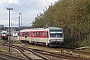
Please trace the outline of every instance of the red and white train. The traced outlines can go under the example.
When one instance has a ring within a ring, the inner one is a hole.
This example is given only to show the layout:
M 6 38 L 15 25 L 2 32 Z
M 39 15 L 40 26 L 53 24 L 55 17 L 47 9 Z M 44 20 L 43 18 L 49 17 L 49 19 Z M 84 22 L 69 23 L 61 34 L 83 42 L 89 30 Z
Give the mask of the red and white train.
M 8 40 L 8 32 L 7 31 L 3 31 L 2 30 L 1 35 L 2 40 Z
M 64 42 L 64 38 L 63 29 L 62 28 L 54 27 L 49 27 L 47 28 L 41 28 L 29 29 L 25 29 L 20 31 L 20 40 L 23 42 L 27 41 L 27 42 L 35 44 L 38 43 L 47 45 L 52 46 L 58 46 Z

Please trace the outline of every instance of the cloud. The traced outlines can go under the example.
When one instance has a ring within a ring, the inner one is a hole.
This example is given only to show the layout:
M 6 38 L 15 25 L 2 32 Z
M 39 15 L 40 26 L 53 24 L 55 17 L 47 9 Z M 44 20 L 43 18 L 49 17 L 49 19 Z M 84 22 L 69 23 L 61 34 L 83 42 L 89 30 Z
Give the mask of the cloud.
M 18 3 L 18 0 L 0 0 L 0 2 L 1 4 L 6 3 Z
M 14 9 L 11 11 L 11 17 L 12 25 L 14 25 L 18 26 L 18 20 L 20 19 L 16 18 L 19 16 L 19 13 L 22 13 L 22 23 L 24 27 L 24 25 L 31 26 L 31 24 L 33 20 L 40 12 L 43 13 L 43 9 L 45 9 L 46 5 L 48 8 L 49 4 L 50 6 L 52 2 L 54 5 L 55 1 L 59 1 L 57 0 L 0 0 L 0 22 L 1 20 L 0 24 L 2 24 L 6 26 L 8 26 L 8 10 L 5 9 L 10 7 Z

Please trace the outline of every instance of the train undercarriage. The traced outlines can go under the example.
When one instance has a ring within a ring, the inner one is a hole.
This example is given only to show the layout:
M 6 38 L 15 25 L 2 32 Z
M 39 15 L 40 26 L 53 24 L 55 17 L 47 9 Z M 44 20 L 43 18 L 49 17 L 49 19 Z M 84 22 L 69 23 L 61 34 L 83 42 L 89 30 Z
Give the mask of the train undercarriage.
M 21 40 L 22 43 L 27 43 L 35 45 L 48 46 L 51 47 L 59 47 L 64 43 L 58 42 L 53 42 L 49 43 L 46 45 L 46 43 L 42 42 L 38 42 L 34 41 L 30 42 L 26 40 Z

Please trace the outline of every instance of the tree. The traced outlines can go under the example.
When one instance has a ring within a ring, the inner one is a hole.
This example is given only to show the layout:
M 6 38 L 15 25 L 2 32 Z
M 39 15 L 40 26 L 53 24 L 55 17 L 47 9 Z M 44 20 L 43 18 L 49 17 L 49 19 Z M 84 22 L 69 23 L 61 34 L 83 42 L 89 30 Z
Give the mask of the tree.
M 77 41 L 82 40 L 86 38 L 88 37 L 86 36 L 90 36 L 90 0 L 60 0 L 53 5 L 49 6 L 49 8 L 43 13 L 45 14 L 41 14 L 44 16 L 40 16 L 42 15 L 36 17 L 34 22 L 32 23 L 32 27 L 45 27 L 45 26 L 49 27 L 53 26 L 63 28 L 65 37 L 65 44 L 66 42 L 68 46 L 68 43 L 73 42 L 71 43 L 75 43 Z

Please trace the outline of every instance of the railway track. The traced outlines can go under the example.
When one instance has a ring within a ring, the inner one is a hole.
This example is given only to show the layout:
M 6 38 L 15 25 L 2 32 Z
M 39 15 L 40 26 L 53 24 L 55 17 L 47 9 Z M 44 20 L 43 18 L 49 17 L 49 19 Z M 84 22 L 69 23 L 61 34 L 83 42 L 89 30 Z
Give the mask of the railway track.
M 38 56 L 41 60 L 56 60 L 54 59 L 59 60 L 90 60 L 90 59 L 86 58 L 83 58 L 70 55 L 59 53 L 48 52 L 46 51 L 35 49 L 22 47 L 14 45 L 11 46 L 16 47 L 20 47 L 18 48 L 23 50 L 23 52 L 25 52 L 24 54 L 28 56 L 30 60 L 34 60 L 35 59 L 37 59 L 37 57 L 35 58 L 35 56 L 34 56 L 34 58 L 32 57 L 30 56 L 37 55 L 36 56 Z M 27 54 L 25 54 L 26 52 Z M 33 54 L 32 55 L 32 53 L 33 53 Z
M 8 54 L 2 53 L 0 51 L 0 60 L 28 60 L 20 57 L 19 57 Z
M 40 54 L 45 55 L 48 57 L 53 56 L 50 58 L 52 58 L 56 57 L 54 58 L 58 60 L 60 57 L 60 59 L 63 58 L 61 59 L 73 60 L 90 60 L 90 59 L 86 58 L 83 58 L 79 57 L 66 54 L 58 53 L 49 52 L 40 50 L 34 49 L 33 48 L 34 51 Z
M 54 59 L 61 60 L 66 60 L 64 58 L 60 58 L 49 56 L 51 55 L 46 56 L 44 53 L 44 55 L 39 53 L 40 52 L 36 52 L 36 50 L 28 48 L 18 46 L 14 45 L 11 46 L 14 48 L 18 48 L 23 51 L 24 54 L 28 56 L 28 59 L 33 60 L 54 60 L 52 59 L 56 60 Z M 37 51 L 38 51 L 38 50 L 37 49 Z
M 32 60 L 50 60 L 45 57 L 40 55 L 32 50 L 19 46 L 13 45 L 10 46 L 13 48 L 15 48 L 19 50 L 27 59 Z
M 85 52 L 77 50 L 72 51 L 74 52 L 78 52 L 80 54 L 86 54 L 86 55 L 90 54 L 90 52 Z

